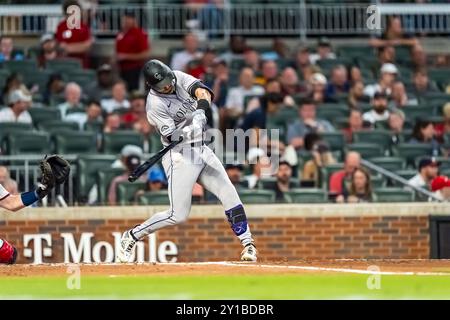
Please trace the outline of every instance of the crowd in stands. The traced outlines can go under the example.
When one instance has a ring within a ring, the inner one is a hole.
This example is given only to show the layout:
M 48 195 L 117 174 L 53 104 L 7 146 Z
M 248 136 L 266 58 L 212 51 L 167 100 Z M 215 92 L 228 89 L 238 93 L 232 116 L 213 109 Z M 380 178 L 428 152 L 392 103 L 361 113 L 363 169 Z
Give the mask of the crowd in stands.
M 173 69 L 184 71 L 200 79 L 214 91 L 213 113 L 217 121 L 208 123 L 224 132 L 228 129 L 280 129 L 280 138 L 274 141 L 269 135 L 264 138 L 269 145 L 276 145 L 281 161 L 272 171 L 271 183 L 264 184 L 265 177 L 261 172 L 268 162 L 258 150 L 254 136 L 245 150 L 256 160 L 250 165 L 226 164 L 226 170 L 237 189 L 272 190 L 278 202 L 286 200 L 285 195 L 291 190 L 304 187 L 323 189 L 335 202 L 370 202 L 376 200 L 376 174 L 361 165 L 361 158 L 402 157 L 395 148 L 406 145 L 429 146 L 422 154 L 406 159 L 398 170 L 416 170 L 417 174 L 410 180 L 411 184 L 437 192 L 441 198 L 448 198 L 449 163 L 435 159 L 447 159 L 450 152 L 450 55 L 428 56 L 419 37 L 404 33 L 399 17 L 391 17 L 385 32 L 357 50 L 334 48 L 329 39 L 321 36 L 315 46 L 288 47 L 281 39 L 275 37 L 272 48 L 251 47 L 243 36 L 232 36 L 228 48 L 203 47 L 195 33 L 185 34 L 181 50 L 171 52 L 165 60 Z M 37 126 L 30 110 L 36 108 L 58 109 L 61 121 L 76 123 L 79 131 L 94 130 L 98 133 L 96 147 L 99 152 L 103 151 L 101 135 L 125 130 L 134 131 L 150 139 L 155 131 L 146 121 L 145 100 L 146 89 L 141 78 L 141 67 L 151 55 L 151 46 L 146 33 L 138 24 L 132 12 L 124 11 L 121 31 L 117 35 L 112 59 L 95 67 L 88 55 L 95 41 L 87 24 L 72 30 L 62 20 L 54 33 L 41 36 L 38 53 L 33 57 L 15 50 L 13 39 L 5 36 L 0 39 L 0 72 L 7 69 L 8 62 L 36 59 L 36 72 L 49 72 L 45 83 L 30 83 L 23 72 L 7 72 L 0 98 L 0 122 L 21 122 Z M 138 152 L 123 148 L 120 161 L 124 173 L 113 179 L 108 194 L 108 203 L 116 204 L 116 185 L 124 180 L 143 158 L 143 154 L 153 151 L 145 143 Z M 54 61 L 69 61 L 75 62 L 75 71 L 96 74 L 89 82 L 77 80 L 51 66 Z M 157 167 L 145 179 L 148 192 L 164 189 L 166 181 L 162 169 Z M 202 202 L 212 198 L 198 184 L 195 194 Z M 396 183 L 384 178 L 381 187 L 393 187 Z M 365 133 L 387 137 L 386 143 Z M 64 8 L 76 2 L 66 0 Z M 328 167 L 340 169 L 329 173 Z M 438 76 L 447 71 L 447 77 Z

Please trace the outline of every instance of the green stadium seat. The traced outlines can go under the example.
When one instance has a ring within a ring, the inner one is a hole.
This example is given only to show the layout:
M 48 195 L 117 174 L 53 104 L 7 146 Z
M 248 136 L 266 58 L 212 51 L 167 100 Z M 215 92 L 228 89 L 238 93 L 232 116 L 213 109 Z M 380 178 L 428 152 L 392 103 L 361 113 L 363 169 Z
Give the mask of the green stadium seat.
M 34 131 L 28 131 L 24 132 L 11 132 L 7 135 L 6 140 L 6 147 L 7 153 L 11 155 L 26 154 L 38 154 L 43 155 L 51 152 L 50 148 L 49 137 L 48 133 L 44 132 Z
M 50 72 L 46 71 L 35 70 L 34 72 L 27 73 L 25 77 L 24 76 L 24 81 L 27 87 L 31 88 L 35 85 L 39 86 L 38 87 L 38 91 L 41 95 L 45 92 L 49 77 L 50 77 Z M 32 101 L 35 101 L 34 97 Z
M 122 205 L 120 206 L 134 204 L 136 201 L 136 194 L 138 190 L 145 190 L 146 186 L 145 187 L 145 182 L 139 181 L 133 182 L 125 181 L 117 184 L 117 190 L 116 188 L 117 196 L 117 205 Z
M 98 196 L 97 200 L 99 205 L 106 205 L 108 202 L 108 195 L 109 187 L 111 182 L 115 177 L 120 175 L 123 174 L 124 170 L 120 168 L 108 168 L 104 169 L 98 170 L 97 175 L 97 184 Z
M 393 155 L 405 158 L 408 164 L 406 165 L 415 166 L 415 159 L 424 156 L 428 156 L 432 155 L 432 144 L 424 144 L 400 143 L 393 148 Z
M 77 69 L 73 70 L 68 70 L 64 75 L 67 81 L 74 82 L 81 86 L 83 88 L 84 88 L 91 83 L 95 81 L 96 81 L 96 73 L 94 70 L 82 69 Z
M 410 180 L 413 177 L 418 173 L 418 171 L 414 169 L 405 169 L 401 170 L 398 170 L 394 173 L 397 175 L 406 180 Z M 400 182 L 392 181 L 396 186 L 404 186 Z
M 285 197 L 289 203 L 324 203 L 328 202 L 327 192 L 322 189 L 308 188 L 301 188 L 299 189 L 294 189 L 289 191 L 285 193 Z
M 411 202 L 415 201 L 415 194 L 411 190 L 400 188 L 379 188 L 374 190 L 376 196 L 377 202 Z
M 268 178 L 263 178 L 258 181 L 258 188 L 266 190 L 274 190 L 276 186 L 277 180 L 277 178 L 275 177 L 266 177 Z M 289 184 L 291 189 L 292 188 L 299 188 L 300 186 L 300 181 L 292 179 L 291 180 Z
M 50 120 L 48 121 L 43 121 L 39 122 L 37 126 L 38 130 L 46 131 L 52 133 L 50 132 L 59 131 L 57 132 L 64 131 L 78 131 L 79 127 L 78 123 L 74 122 L 68 122 L 60 120 Z
M 398 171 L 404 169 L 406 166 L 406 161 L 404 158 L 398 157 L 375 157 L 377 158 L 373 158 L 367 159 L 374 164 L 379 166 L 386 170 L 391 171 Z
M 32 118 L 33 123 L 36 127 L 37 126 L 42 122 L 53 120 L 61 120 L 61 115 L 59 109 L 55 108 L 45 107 L 32 107 L 28 110 Z
M 332 123 L 337 130 L 341 130 L 349 127 L 349 124 L 348 117 L 338 117 L 334 119 L 333 119 Z
M 364 130 L 362 131 L 354 132 L 353 135 L 353 142 L 356 143 L 373 143 L 378 144 L 382 146 L 384 150 L 386 150 L 390 147 L 392 140 L 391 134 L 389 131 L 385 130 Z
M 380 145 L 375 143 L 353 143 L 347 145 L 347 150 L 350 151 L 355 151 L 359 153 L 360 153 L 361 157 L 364 158 L 372 158 L 377 157 L 384 156 L 384 150 L 383 146 Z
M 333 150 L 342 151 L 345 145 L 345 140 L 344 136 L 342 132 L 322 132 L 324 133 L 320 133 L 320 135 L 323 139 L 325 141 L 329 144 L 331 150 Z
M 96 134 L 92 132 L 83 132 L 71 130 L 64 130 L 62 131 L 54 130 L 52 136 L 55 146 L 55 153 L 60 154 L 91 154 L 96 153 Z
M 418 119 L 423 119 L 428 117 L 432 112 L 433 114 L 433 109 L 429 107 L 426 105 L 417 105 L 415 106 L 406 106 L 402 109 L 405 114 L 406 118 L 407 118 L 414 122 Z
M 240 71 L 244 66 L 245 68 L 246 63 L 244 59 L 232 59 L 230 64 L 230 68 L 231 70 L 235 70 Z
M 278 112 L 272 116 L 273 121 L 277 124 L 286 126 L 288 124 L 294 122 L 297 118 L 298 120 L 298 108 L 296 107 L 289 107 L 285 106 L 285 107 L 280 108 Z
M 86 201 L 89 191 L 96 182 L 96 175 L 99 170 L 107 168 L 110 168 L 111 164 L 116 160 L 116 156 L 112 155 L 80 155 L 77 160 L 77 180 L 78 192 L 77 197 L 80 202 Z
M 26 132 L 30 132 L 33 130 L 33 126 L 31 124 L 15 122 L 4 122 L 0 123 L 0 144 L 1 144 L 4 138 L 10 133 L 18 132 L 19 133 Z
M 26 76 L 32 73 L 37 72 L 38 68 L 36 61 L 37 60 L 12 60 L 8 61 L 3 62 L 3 68 L 7 69 L 10 73 L 18 73 L 25 77 Z
M 326 190 L 328 189 L 329 180 L 332 174 L 336 172 L 344 169 L 344 164 L 342 163 L 337 163 L 335 164 L 331 164 L 321 168 L 320 175 L 322 188 Z
M 385 187 L 387 181 L 386 180 L 384 177 L 385 176 L 376 175 L 372 175 L 371 178 L 371 182 L 372 188 L 381 188 Z
M 111 154 L 118 154 L 124 146 L 129 144 L 138 146 L 143 147 L 143 137 L 138 133 L 134 131 L 125 130 L 122 130 L 111 133 L 105 133 L 103 140 L 103 152 Z
M 151 153 L 156 153 L 162 149 L 163 147 L 160 136 L 157 134 L 151 134 L 149 137 L 150 154 Z
M 84 125 L 84 130 L 89 131 L 91 131 L 97 133 L 101 133 L 103 129 L 103 122 L 99 121 L 95 121 L 97 122 L 86 122 Z
M 349 112 L 349 110 L 348 106 L 344 104 L 332 103 L 326 104 L 320 104 L 317 108 L 316 117 L 319 119 L 325 119 L 331 122 L 336 118 L 340 117 L 344 117 L 348 116 Z
M 168 193 L 167 191 L 152 191 L 150 192 L 146 192 L 138 197 L 138 204 L 141 205 L 169 205 L 170 203 Z
M 65 59 L 59 59 L 51 60 L 46 62 L 46 69 L 50 70 L 53 72 L 61 72 L 59 73 L 69 72 L 75 70 L 81 70 L 82 68 L 81 61 L 78 59 L 63 58 Z
M 247 204 L 261 204 L 274 203 L 275 201 L 275 193 L 274 191 L 264 190 L 252 189 L 254 190 L 246 190 L 240 189 L 242 190 L 238 190 L 239 195 L 241 200 L 244 205 Z

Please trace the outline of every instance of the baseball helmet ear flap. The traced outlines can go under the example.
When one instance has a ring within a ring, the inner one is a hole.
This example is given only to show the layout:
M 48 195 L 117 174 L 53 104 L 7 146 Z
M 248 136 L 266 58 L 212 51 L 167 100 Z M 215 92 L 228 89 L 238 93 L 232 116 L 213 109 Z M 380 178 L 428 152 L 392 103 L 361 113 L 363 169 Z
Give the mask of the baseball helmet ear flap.
M 146 85 L 156 91 L 161 92 L 168 86 L 175 86 L 176 82 L 176 77 L 172 70 L 166 65 L 160 61 L 155 59 L 151 59 L 144 66 L 143 74 L 145 79 Z

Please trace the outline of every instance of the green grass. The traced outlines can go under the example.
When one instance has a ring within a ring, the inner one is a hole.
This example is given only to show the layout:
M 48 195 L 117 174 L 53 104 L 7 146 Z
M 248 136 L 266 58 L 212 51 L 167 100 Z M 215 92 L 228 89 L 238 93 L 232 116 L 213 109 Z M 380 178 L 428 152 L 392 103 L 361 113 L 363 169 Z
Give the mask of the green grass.
M 302 274 L 300 275 L 275 275 L 263 276 L 259 275 L 225 276 L 138 276 L 110 277 L 88 276 L 81 277 L 81 288 L 77 290 L 69 290 L 66 285 L 67 277 L 6 277 L 0 278 L 0 299 L 72 299 L 86 299 L 90 298 L 109 299 L 450 299 L 450 276 L 381 276 L 381 289 L 369 290 L 367 286 L 368 275 L 332 274 L 312 275 Z

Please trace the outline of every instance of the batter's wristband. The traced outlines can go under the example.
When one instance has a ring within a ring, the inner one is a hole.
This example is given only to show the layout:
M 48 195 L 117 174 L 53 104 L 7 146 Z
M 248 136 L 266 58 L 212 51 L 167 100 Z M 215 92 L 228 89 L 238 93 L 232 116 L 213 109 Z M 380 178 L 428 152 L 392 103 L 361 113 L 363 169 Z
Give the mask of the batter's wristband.
M 36 191 L 31 191 L 27 192 L 21 193 L 21 199 L 24 205 L 27 206 L 28 206 L 34 203 L 39 200 L 39 198 Z
M 199 101 L 198 99 L 197 105 L 197 109 L 203 110 L 205 111 L 209 109 L 210 107 L 210 103 L 205 99 L 200 99 Z

